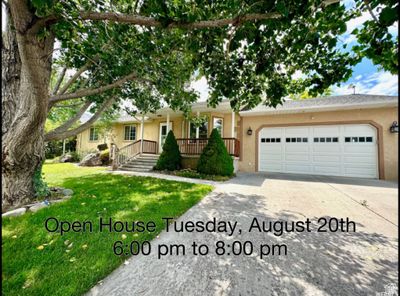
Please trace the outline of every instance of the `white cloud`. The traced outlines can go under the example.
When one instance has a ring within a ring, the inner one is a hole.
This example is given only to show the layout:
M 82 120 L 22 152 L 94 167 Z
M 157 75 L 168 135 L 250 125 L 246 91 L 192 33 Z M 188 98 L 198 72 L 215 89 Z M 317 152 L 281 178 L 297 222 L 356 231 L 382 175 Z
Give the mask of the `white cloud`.
M 361 75 L 359 75 L 355 77 L 355 80 L 359 80 L 364 76 Z
M 209 91 L 209 89 L 207 81 L 205 77 L 202 77 L 202 78 L 191 83 L 191 89 L 192 87 L 195 91 L 199 92 L 200 96 L 199 101 L 206 101 L 208 97 Z
M 349 83 L 344 84 L 339 87 L 333 87 L 333 94 L 336 95 L 352 94 L 354 90 L 348 87 L 351 84 L 355 85 L 355 92 L 358 94 L 364 94 L 387 95 L 398 95 L 398 75 L 393 75 L 388 72 L 379 71 L 368 76 L 363 79 L 361 79 L 361 75 L 357 76 L 353 83 Z M 357 79 L 358 76 L 360 79 Z

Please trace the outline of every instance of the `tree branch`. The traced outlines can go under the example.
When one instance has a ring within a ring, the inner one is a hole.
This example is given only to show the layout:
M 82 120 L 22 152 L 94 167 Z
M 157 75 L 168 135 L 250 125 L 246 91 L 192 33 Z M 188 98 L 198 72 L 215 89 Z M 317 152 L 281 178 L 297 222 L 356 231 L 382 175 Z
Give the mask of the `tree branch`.
M 372 18 L 379 24 L 379 20 L 378 19 L 373 12 L 371 8 L 368 0 L 364 0 L 364 3 Z
M 90 106 L 93 103 L 89 101 L 88 101 L 79 109 L 77 113 L 60 126 L 50 131 L 49 134 L 56 133 L 61 133 L 66 131 L 78 120 L 79 120 L 86 111 Z
M 67 68 L 65 67 L 64 67 L 61 72 L 59 76 L 52 92 L 53 95 L 56 94 L 64 78 Z
M 79 90 L 77 92 L 65 94 L 57 95 L 50 97 L 50 102 L 52 103 L 73 99 L 79 98 L 92 95 L 99 94 L 106 91 L 114 88 L 119 87 L 129 80 L 137 80 L 145 82 L 149 82 L 151 83 L 153 82 L 147 79 L 136 77 L 136 73 L 132 73 L 110 84 L 96 88 L 91 88 Z
M 55 140 L 59 140 L 74 136 L 82 132 L 87 129 L 99 118 L 102 113 L 114 103 L 116 97 L 112 97 L 103 103 L 100 107 L 96 112 L 89 120 L 78 127 L 71 130 L 67 130 L 62 132 L 54 132 L 54 130 L 50 132 L 45 135 L 45 142 L 47 142 Z
M 270 13 L 252 13 L 232 18 L 209 20 L 199 21 L 191 23 L 185 23 L 174 21 L 167 26 L 168 29 L 176 28 L 187 29 L 197 29 L 221 27 L 229 25 L 233 25 L 245 21 L 253 21 L 271 19 L 276 19 L 281 17 L 281 14 L 277 12 L 272 12 Z M 136 15 L 131 15 L 108 12 L 92 12 L 80 11 L 80 18 L 84 20 L 89 20 L 98 21 L 107 20 L 122 23 L 152 27 L 163 27 L 163 23 L 154 18 Z
M 80 68 L 63 86 L 60 90 L 59 93 L 60 95 L 65 93 L 71 85 L 74 82 L 78 79 L 80 75 L 88 69 L 92 63 L 92 61 L 88 61 L 85 65 Z

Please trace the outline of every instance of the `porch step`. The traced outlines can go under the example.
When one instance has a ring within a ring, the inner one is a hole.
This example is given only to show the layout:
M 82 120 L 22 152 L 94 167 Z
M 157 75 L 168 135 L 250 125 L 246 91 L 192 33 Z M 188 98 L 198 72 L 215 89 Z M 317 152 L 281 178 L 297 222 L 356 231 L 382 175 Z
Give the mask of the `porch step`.
M 129 161 L 120 167 L 119 169 L 127 171 L 131 171 L 144 172 L 151 171 L 156 164 L 158 159 L 159 155 L 147 154 L 143 154 L 134 159 Z

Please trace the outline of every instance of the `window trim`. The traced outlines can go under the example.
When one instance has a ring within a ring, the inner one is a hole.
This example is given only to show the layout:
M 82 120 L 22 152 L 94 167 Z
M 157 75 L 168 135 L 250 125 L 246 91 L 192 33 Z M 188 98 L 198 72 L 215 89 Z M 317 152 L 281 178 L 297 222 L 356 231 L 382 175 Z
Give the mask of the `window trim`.
M 97 127 L 90 127 L 89 130 L 89 142 L 98 142 L 99 140 L 99 132 Z M 96 130 L 97 132 L 97 139 L 92 139 L 92 129 L 93 131 L 93 135 L 96 135 Z
M 137 125 L 135 124 L 128 124 L 124 125 L 123 131 L 124 135 L 123 141 L 127 142 L 136 141 L 137 139 Z M 128 139 L 125 138 L 126 134 L 125 129 L 126 131 L 126 127 L 134 127 L 135 129 L 135 139 L 132 140 Z

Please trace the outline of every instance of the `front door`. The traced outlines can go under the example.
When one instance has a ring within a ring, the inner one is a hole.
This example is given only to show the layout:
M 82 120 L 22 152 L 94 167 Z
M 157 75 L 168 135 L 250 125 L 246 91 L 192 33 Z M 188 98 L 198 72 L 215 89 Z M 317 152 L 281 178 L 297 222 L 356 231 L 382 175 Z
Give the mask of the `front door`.
M 167 124 L 165 121 L 164 123 L 160 123 L 159 141 L 159 153 L 163 152 L 162 151 L 162 147 L 164 143 L 167 136 Z M 170 122 L 170 130 L 172 130 L 172 122 Z

